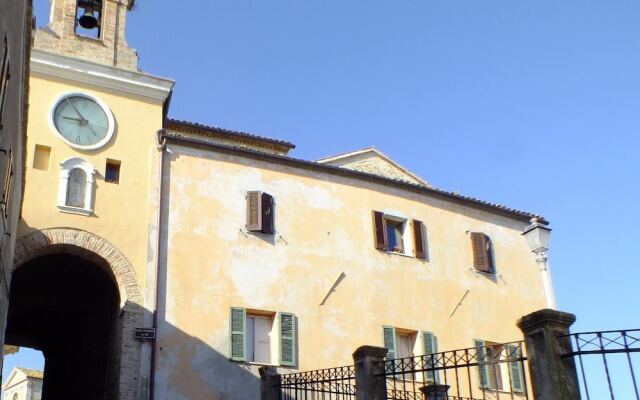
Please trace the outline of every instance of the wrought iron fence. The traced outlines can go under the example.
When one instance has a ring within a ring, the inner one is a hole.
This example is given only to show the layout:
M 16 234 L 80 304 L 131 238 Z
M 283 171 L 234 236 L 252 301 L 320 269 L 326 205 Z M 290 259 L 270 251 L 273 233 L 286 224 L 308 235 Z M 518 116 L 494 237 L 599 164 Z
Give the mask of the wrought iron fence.
M 356 398 L 355 379 L 355 370 L 354 365 L 334 368 L 317 370 L 291 374 L 281 375 L 281 380 L 280 387 L 282 400 L 293 400 L 297 399 L 312 400 L 344 400 Z
M 511 342 L 443 352 L 420 356 L 414 356 L 384 361 L 384 375 L 387 380 L 387 400 L 423 400 L 427 398 L 426 392 L 446 389 L 444 385 L 448 386 L 447 394 L 433 394 L 431 398 L 458 400 L 494 400 L 505 399 L 520 400 L 529 399 L 529 389 L 527 380 L 528 370 L 522 342 Z
M 633 399 L 640 400 L 635 364 L 636 368 L 640 362 L 640 357 L 636 356 L 632 357 L 632 354 L 640 352 L 640 329 L 576 333 L 561 336 L 561 338 L 568 338 L 572 348 L 560 356 L 564 358 L 573 357 L 578 359 L 582 397 L 588 400 L 608 398 L 613 399 Z

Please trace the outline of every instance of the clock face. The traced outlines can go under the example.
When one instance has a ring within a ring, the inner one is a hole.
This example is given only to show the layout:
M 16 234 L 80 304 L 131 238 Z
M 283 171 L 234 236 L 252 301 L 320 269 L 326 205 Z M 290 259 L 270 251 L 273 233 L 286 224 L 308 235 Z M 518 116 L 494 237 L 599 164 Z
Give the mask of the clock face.
M 109 141 L 113 132 L 113 117 L 105 104 L 95 98 L 84 94 L 75 93 L 62 96 L 56 103 L 52 111 L 52 122 L 56 130 L 67 143 L 73 147 L 83 149 L 95 149 L 101 147 Z

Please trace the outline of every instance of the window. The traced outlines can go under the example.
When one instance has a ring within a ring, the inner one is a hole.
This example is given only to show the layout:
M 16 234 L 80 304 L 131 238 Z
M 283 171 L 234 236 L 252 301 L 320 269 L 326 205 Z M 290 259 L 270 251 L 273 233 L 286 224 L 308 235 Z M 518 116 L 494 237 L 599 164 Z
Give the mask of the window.
M 256 311 L 233 307 L 230 313 L 230 359 L 234 361 L 243 361 L 264 364 L 276 364 L 286 366 L 296 366 L 296 350 L 297 330 L 296 317 L 292 313 Z
M 65 205 L 75 207 L 84 208 L 85 206 L 86 177 L 86 173 L 82 169 L 78 168 L 73 168 L 69 173 L 69 178 L 67 184 L 67 193 L 66 198 Z
M 106 182 L 117 184 L 119 183 L 120 169 L 121 162 L 116 160 L 107 159 L 106 163 L 105 172 L 104 178 Z
M 433 333 L 426 331 L 416 331 L 398 328 L 390 326 L 383 326 L 383 337 L 384 345 L 388 350 L 386 359 L 391 360 L 412 357 L 425 356 L 424 361 L 427 368 L 431 367 L 435 370 L 427 371 L 423 374 L 416 374 L 415 378 L 412 374 L 403 374 L 401 379 L 423 381 L 435 383 L 439 383 L 439 371 L 434 369 L 440 365 L 437 355 L 438 351 L 437 337 Z
M 491 241 L 489 237 L 483 233 L 471 232 L 470 235 L 472 245 L 473 257 L 473 267 L 478 271 L 488 273 L 494 273 L 495 271 L 493 259 L 493 254 Z
M 424 224 L 418 220 L 412 220 L 411 224 L 413 235 L 413 242 L 411 243 L 410 238 L 407 234 L 407 227 L 408 223 L 407 219 L 394 216 L 378 211 L 373 211 L 374 227 L 375 245 L 376 249 L 384 251 L 406 254 L 410 253 L 406 245 L 409 243 L 413 244 L 413 254 L 416 258 L 427 259 L 426 233 Z
M 274 204 L 273 197 L 266 193 L 259 191 L 249 191 L 246 196 L 247 202 L 246 229 L 251 232 L 273 235 L 275 231 L 274 228 Z
M 478 373 L 479 383 L 482 388 L 493 390 L 509 390 L 506 386 L 507 380 L 510 384 L 510 391 L 517 392 L 521 392 L 524 390 L 523 385 L 522 362 L 516 360 L 521 357 L 521 351 L 519 346 L 515 344 L 503 344 L 481 340 L 475 340 L 475 344 L 478 362 Z
M 70 158 L 61 163 L 61 167 L 58 198 L 58 202 L 57 206 L 60 211 L 85 215 L 89 215 L 93 213 L 94 177 L 96 169 L 85 160 L 78 158 Z

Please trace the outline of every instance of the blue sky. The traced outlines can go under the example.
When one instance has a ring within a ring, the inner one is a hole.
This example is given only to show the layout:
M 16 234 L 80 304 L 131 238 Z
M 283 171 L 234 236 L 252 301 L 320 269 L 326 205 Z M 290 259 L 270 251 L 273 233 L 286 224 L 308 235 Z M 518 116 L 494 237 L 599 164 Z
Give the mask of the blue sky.
M 430 1 L 331 0 L 315 1 L 218 1 L 188 2 L 192 7 L 177 7 L 174 0 L 140 0 L 128 21 L 128 42 L 139 51 L 142 70 L 177 80 L 170 116 L 292 141 L 298 145 L 292 156 L 311 160 L 373 145 L 435 186 L 544 215 L 553 227 L 550 260 L 559 309 L 577 314 L 576 331 L 639 327 L 637 285 L 640 275 L 638 235 L 640 195 L 640 135 L 640 3 L 636 1 Z M 34 0 L 39 26 L 46 22 L 48 0 Z

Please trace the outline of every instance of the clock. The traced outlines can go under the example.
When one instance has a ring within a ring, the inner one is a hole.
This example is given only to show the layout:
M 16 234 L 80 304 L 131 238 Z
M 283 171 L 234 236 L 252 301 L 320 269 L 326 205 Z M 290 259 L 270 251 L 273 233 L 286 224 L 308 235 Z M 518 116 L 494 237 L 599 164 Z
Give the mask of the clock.
M 55 102 L 51 112 L 51 123 L 56 133 L 70 146 L 84 150 L 91 150 L 100 148 L 110 140 L 114 131 L 114 119 L 112 113 L 104 102 L 97 98 L 87 94 L 74 92 L 64 94 Z

